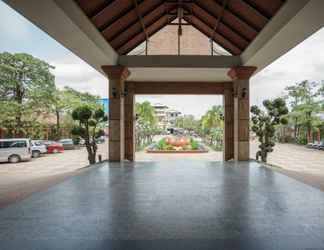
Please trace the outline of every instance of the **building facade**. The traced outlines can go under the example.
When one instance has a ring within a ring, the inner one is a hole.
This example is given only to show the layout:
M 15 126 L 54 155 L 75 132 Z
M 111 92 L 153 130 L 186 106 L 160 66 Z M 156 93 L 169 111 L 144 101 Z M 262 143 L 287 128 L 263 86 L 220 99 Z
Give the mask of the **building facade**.
M 176 119 L 181 116 L 181 112 L 174 109 L 169 108 L 168 106 L 163 104 L 158 103 L 153 105 L 155 111 L 155 115 L 157 120 L 157 127 L 162 130 L 168 130 L 166 129 L 174 128 L 176 125 Z

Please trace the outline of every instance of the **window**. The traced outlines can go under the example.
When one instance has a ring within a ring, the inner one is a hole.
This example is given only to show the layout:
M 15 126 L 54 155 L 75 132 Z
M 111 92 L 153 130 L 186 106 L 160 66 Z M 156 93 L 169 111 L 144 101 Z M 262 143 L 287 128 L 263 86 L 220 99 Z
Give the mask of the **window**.
M 26 141 L 3 141 L 1 142 L 0 143 L 0 148 L 22 148 L 27 147 L 27 145 Z

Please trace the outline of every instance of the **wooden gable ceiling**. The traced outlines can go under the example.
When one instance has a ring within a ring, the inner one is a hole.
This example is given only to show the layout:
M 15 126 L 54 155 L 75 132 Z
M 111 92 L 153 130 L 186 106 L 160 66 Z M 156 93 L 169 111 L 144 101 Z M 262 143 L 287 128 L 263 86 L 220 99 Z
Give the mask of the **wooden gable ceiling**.
M 148 38 L 173 21 L 178 17 L 178 8 L 183 8 L 183 19 L 229 52 L 234 55 L 240 55 L 253 40 L 280 8 L 284 4 L 284 0 L 175 0 L 75 0 L 84 12 L 103 36 L 119 54 L 124 55 L 128 53 L 142 43 Z

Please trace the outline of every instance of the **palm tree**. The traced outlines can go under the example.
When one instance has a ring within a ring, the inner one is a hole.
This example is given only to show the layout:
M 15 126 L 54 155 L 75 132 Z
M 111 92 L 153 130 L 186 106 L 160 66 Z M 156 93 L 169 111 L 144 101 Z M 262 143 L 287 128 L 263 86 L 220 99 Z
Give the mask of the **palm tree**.
M 223 110 L 222 106 L 216 105 L 218 106 L 214 106 L 209 110 L 206 113 L 202 118 L 201 121 L 203 133 L 209 137 L 210 143 L 212 145 L 214 144 L 214 140 L 215 138 L 217 142 L 220 138 L 219 134 L 219 130 L 223 128 L 224 124 L 223 119 Z
M 135 111 L 137 116 L 136 131 L 136 145 L 140 147 L 146 144 L 147 144 L 151 143 L 153 139 L 153 134 L 154 136 L 156 128 L 155 126 L 156 124 L 155 111 L 152 105 L 147 101 L 146 101 L 142 103 L 136 103 L 135 106 Z

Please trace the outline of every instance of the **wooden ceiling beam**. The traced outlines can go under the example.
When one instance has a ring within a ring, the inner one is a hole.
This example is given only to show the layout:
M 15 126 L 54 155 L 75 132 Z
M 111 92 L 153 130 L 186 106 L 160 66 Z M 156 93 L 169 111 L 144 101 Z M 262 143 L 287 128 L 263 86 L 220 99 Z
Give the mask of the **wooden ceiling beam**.
M 117 37 L 123 32 L 133 25 L 138 22 L 138 18 L 135 9 L 132 9 L 124 15 L 113 23 L 107 27 L 102 31 L 103 36 L 109 41 L 113 40 Z M 138 9 L 142 16 L 146 15 L 157 7 L 163 4 L 163 0 L 152 0 L 148 1 L 144 1 L 139 4 L 138 5 Z
M 110 4 L 103 9 L 97 14 L 91 18 L 92 21 L 99 31 L 103 30 L 115 21 L 122 17 L 123 15 L 132 9 L 133 9 L 133 2 L 129 0 L 115 0 Z
M 146 43 L 148 42 L 149 38 L 148 34 L 145 27 L 145 22 L 144 24 L 142 16 L 139 10 L 137 0 L 133 0 L 135 7 L 136 13 L 138 17 L 140 23 L 144 34 L 145 34 L 146 39 Z M 147 53 L 147 45 L 146 47 L 146 55 Z
M 237 55 L 241 54 L 242 50 L 234 44 L 229 41 L 220 34 L 219 33 L 215 33 L 213 39 L 215 42 L 233 55 Z M 204 34 L 209 38 L 211 36 L 213 29 L 210 27 L 204 22 L 195 16 L 193 14 L 192 16 L 188 16 L 184 17 L 184 20 L 192 24 L 192 26 Z
M 75 0 L 84 11 L 89 18 L 91 18 L 97 14 L 104 8 L 106 7 L 115 0 L 95 0 L 91 1 L 87 0 Z
M 194 15 L 205 23 L 211 28 L 212 28 L 213 32 L 211 35 L 212 37 L 214 33 L 218 33 L 219 33 L 228 40 L 232 43 L 236 45 L 238 47 L 243 50 L 248 46 L 249 42 L 249 41 L 226 25 L 222 22 L 218 22 L 218 27 L 216 32 L 215 32 L 215 28 L 212 24 L 216 24 L 218 19 L 206 10 L 200 7 L 196 4 L 193 4 L 192 7 L 193 15 Z
M 117 49 L 121 47 L 134 37 L 138 35 L 138 34 L 142 32 L 142 28 L 139 22 L 137 21 L 131 26 L 126 29 L 116 37 L 112 40 L 110 42 L 111 46 Z M 147 27 L 153 23 L 157 20 L 162 16 L 165 15 L 165 8 L 163 4 L 161 4 L 156 8 L 143 17 L 143 21 L 146 27 Z
M 138 81 L 125 81 L 127 87 L 129 83 L 134 86 L 134 94 L 148 94 L 153 95 L 158 94 L 156 95 L 166 94 L 173 95 L 173 94 L 180 95 L 178 94 L 187 95 L 221 95 L 224 93 L 224 89 L 233 89 L 233 85 L 232 82 L 172 82 L 160 82 Z
M 143 33 L 139 33 L 133 37 L 128 41 L 117 49 L 117 51 L 120 55 L 124 55 L 128 53 L 139 45 L 143 42 L 145 41 L 145 37 Z M 171 22 L 176 19 L 174 18 L 169 19 L 166 14 L 165 14 L 160 17 L 160 18 L 150 25 L 147 26 L 147 31 L 150 37 L 160 30 L 168 24 L 168 22 Z
M 228 9 L 237 16 L 242 19 L 251 26 L 260 31 L 262 30 L 269 20 L 266 16 L 263 15 L 257 10 L 247 3 L 242 0 L 236 0 L 234 1 L 230 1 L 228 5 Z M 214 0 L 220 4 L 221 4 L 221 0 Z
M 228 8 L 224 10 L 222 21 L 222 23 L 223 23 L 230 27 L 243 37 L 248 40 L 252 40 L 257 36 L 258 32 L 259 31 L 255 29 L 239 17 L 232 13 Z M 197 5 L 201 8 L 207 11 L 212 15 L 216 17 L 218 17 L 219 16 L 221 12 L 222 6 L 215 1 L 213 0 L 198 0 L 194 3 Z
M 282 5 L 285 2 L 281 0 L 270 0 L 272 1 L 266 0 L 241 0 L 244 2 L 249 5 L 262 15 L 268 18 L 269 19 L 271 19 Z

